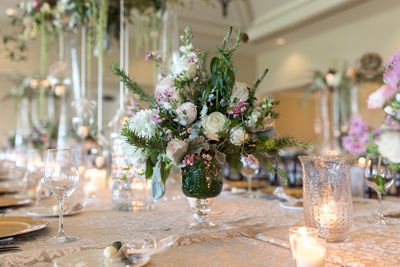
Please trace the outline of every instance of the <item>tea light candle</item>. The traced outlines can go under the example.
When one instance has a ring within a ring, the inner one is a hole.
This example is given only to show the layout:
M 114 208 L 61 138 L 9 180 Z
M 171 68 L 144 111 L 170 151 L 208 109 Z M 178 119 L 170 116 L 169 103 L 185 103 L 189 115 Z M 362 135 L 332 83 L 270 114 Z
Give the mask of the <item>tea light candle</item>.
M 86 170 L 85 174 L 85 178 L 97 188 L 95 189 L 105 189 L 107 186 L 107 174 L 106 170 L 101 170 L 93 168 L 94 169 L 90 169 Z
M 96 189 L 95 185 L 90 182 L 88 183 L 84 186 L 84 190 L 87 197 L 95 196 L 93 195 L 96 193 Z
M 326 254 L 326 248 L 318 243 L 319 242 L 312 242 L 310 243 L 305 243 L 302 245 L 298 245 L 295 250 L 294 253 L 296 263 L 296 267 L 323 267 Z
M 326 254 L 326 249 L 325 245 L 324 240 L 318 239 L 318 232 L 316 229 L 305 227 L 291 227 L 289 230 L 289 238 L 292 251 L 293 258 L 295 259 L 297 267 L 323 267 Z
M 336 226 L 337 224 L 338 219 L 337 214 L 337 209 L 333 202 L 328 203 L 330 204 L 323 204 L 321 208 L 320 209 L 320 213 L 318 217 L 317 216 L 317 220 L 319 223 L 320 227 L 325 228 L 331 228 Z

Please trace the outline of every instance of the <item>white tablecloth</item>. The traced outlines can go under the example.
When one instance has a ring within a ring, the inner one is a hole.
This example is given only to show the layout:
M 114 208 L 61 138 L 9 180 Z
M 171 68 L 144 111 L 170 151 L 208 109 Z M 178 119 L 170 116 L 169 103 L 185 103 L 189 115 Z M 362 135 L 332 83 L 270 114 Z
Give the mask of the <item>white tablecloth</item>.
M 78 215 L 65 217 L 65 233 L 79 236 L 79 241 L 57 245 L 48 244 L 47 240 L 57 232 L 58 223 L 57 218 L 51 218 L 49 226 L 43 230 L 22 236 L 22 251 L 0 255 L 0 266 L 51 266 L 52 259 L 77 251 L 93 248 L 102 248 L 116 241 L 128 242 L 134 239 L 143 239 L 148 234 L 160 239 L 174 233 L 180 236 L 178 244 L 163 254 L 153 256 L 149 266 L 283 266 L 290 266 L 291 260 L 287 232 L 291 225 L 303 225 L 303 212 L 282 209 L 278 200 L 258 199 L 249 199 L 224 192 L 214 202 L 209 218 L 221 224 L 220 228 L 209 230 L 194 230 L 187 227 L 192 219 L 187 200 L 181 195 L 178 200 L 158 201 L 154 211 L 132 213 L 111 210 L 111 204 L 105 194 L 98 202 L 90 204 Z M 349 242 L 328 245 L 327 266 L 400 266 L 400 219 L 393 219 L 399 223 L 389 227 L 373 225 L 377 205 L 376 200 L 354 199 L 354 223 Z M 386 200 L 383 204 L 386 212 L 400 211 L 400 202 Z M 6 215 L 23 215 L 29 207 L 25 207 L 11 212 Z M 256 239 L 256 235 L 263 232 L 267 242 Z

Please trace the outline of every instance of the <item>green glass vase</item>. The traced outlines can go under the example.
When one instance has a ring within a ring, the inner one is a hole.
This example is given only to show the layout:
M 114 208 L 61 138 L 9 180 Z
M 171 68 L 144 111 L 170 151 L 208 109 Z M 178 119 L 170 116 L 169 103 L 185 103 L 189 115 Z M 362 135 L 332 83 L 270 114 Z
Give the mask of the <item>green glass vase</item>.
M 195 228 L 204 229 L 217 227 L 218 225 L 207 220 L 207 215 L 210 211 L 210 205 L 215 197 L 221 193 L 223 185 L 223 164 L 220 164 L 215 160 L 208 161 L 206 165 L 201 159 L 194 162 L 193 166 L 187 166 L 182 169 L 182 190 L 184 195 L 188 197 L 189 203 L 194 212 L 193 216 L 195 221 L 188 227 Z

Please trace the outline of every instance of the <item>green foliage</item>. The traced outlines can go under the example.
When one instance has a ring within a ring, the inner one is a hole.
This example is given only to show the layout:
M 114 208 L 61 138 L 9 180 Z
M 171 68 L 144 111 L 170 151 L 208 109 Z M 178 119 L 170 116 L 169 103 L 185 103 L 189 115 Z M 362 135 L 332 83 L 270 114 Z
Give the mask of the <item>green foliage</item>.
M 163 141 L 156 137 L 150 138 L 142 137 L 138 135 L 126 125 L 121 131 L 121 135 L 125 137 L 128 144 L 135 146 L 139 149 L 151 153 L 155 151 L 158 152 L 162 152 L 164 145 Z
M 256 148 L 257 146 L 257 150 L 261 150 L 266 152 L 267 154 L 272 155 L 276 155 L 280 150 L 285 149 L 292 147 L 295 147 L 304 149 L 308 149 L 310 148 L 310 144 L 302 142 L 299 142 L 292 137 L 281 137 L 276 139 L 270 138 L 266 140 L 258 142 Z
M 127 74 L 122 70 L 120 69 L 116 63 L 112 63 L 112 69 L 113 73 L 120 77 L 120 79 L 128 89 L 132 91 L 134 94 L 138 95 L 140 100 L 145 101 L 151 104 L 155 104 L 154 98 L 153 97 L 146 94 L 137 82 L 131 80 Z

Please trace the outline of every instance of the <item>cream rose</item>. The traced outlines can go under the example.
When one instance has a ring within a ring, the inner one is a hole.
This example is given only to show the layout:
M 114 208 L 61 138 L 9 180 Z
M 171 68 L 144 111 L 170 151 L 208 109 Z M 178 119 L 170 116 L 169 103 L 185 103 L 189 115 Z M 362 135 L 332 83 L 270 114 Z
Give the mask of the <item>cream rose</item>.
M 168 158 L 176 165 L 178 165 L 182 159 L 184 155 L 187 151 L 188 145 L 187 143 L 181 140 L 177 139 L 171 139 L 173 140 L 169 141 L 166 149 L 166 153 Z
M 178 116 L 178 120 L 181 125 L 186 126 L 191 124 L 196 120 L 197 114 L 197 110 L 196 106 L 192 103 L 190 102 L 185 102 L 178 107 L 176 111 Z
M 230 130 L 230 142 L 233 144 L 238 146 L 242 144 L 248 139 L 248 135 L 244 129 L 243 127 L 235 127 Z
M 239 82 L 235 82 L 234 86 L 232 90 L 231 100 L 232 102 L 236 99 L 242 99 L 245 101 L 247 100 L 249 95 L 248 86 L 246 83 Z
M 388 132 L 384 132 L 379 138 L 379 141 L 377 142 L 378 148 L 378 150 L 381 155 L 389 160 L 394 163 L 400 163 L 400 132 L 392 131 L 386 131 Z
M 201 123 L 205 134 L 209 139 L 217 141 L 219 138 L 218 132 L 222 130 L 226 120 L 227 120 L 227 117 L 223 114 L 219 112 L 214 112 L 208 115 L 207 115 L 203 118 Z

